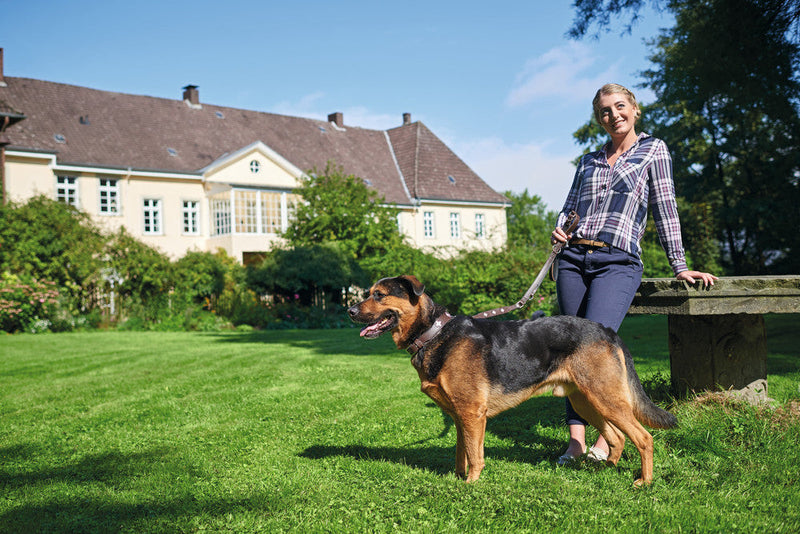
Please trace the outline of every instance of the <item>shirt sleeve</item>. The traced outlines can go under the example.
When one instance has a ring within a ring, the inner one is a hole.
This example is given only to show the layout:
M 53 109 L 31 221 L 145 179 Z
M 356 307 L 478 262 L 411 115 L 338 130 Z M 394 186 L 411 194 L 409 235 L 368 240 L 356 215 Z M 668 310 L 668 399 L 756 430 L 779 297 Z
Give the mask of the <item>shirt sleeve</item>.
M 672 170 L 672 163 L 669 151 L 665 143 L 660 140 L 655 148 L 654 160 L 649 170 L 649 198 L 659 238 L 675 275 L 688 269 L 682 242 L 680 223 L 677 208 Z

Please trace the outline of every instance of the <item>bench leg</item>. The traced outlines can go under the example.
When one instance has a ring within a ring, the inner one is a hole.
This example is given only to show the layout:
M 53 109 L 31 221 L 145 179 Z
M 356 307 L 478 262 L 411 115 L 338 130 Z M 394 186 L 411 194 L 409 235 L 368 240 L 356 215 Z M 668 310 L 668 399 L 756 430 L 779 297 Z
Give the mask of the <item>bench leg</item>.
M 729 389 L 741 390 L 749 386 L 764 390 L 758 394 L 766 398 L 766 332 L 762 315 L 732 314 L 702 316 L 668 315 L 671 373 L 673 387 L 682 395 L 689 391 Z

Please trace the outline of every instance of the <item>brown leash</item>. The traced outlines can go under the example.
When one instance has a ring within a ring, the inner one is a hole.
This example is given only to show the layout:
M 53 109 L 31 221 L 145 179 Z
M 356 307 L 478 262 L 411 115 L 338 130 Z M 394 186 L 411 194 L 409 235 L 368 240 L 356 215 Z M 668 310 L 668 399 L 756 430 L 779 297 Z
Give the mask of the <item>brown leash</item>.
M 552 251 L 535 280 L 523 297 L 516 303 L 510 306 L 497 308 L 473 315 L 474 318 L 489 318 L 508 313 L 524 306 L 540 286 L 557 256 L 566 244 L 558 242 L 552 246 Z M 406 349 L 412 356 L 423 350 L 426 344 L 437 335 L 441 330 L 454 316 L 446 312 L 437 318 L 432 326 L 410 344 Z M 572 233 L 576 228 L 580 219 L 576 212 L 571 211 L 562 227 L 567 235 Z
M 543 281 L 555 259 L 566 244 L 558 242 L 552 246 L 552 251 L 538 275 L 531 286 L 519 301 L 512 305 L 493 309 L 473 315 L 474 318 L 480 318 L 484 319 L 508 313 L 523 307 L 538 289 Z M 577 227 L 580 218 L 575 211 L 571 211 L 568 216 L 562 228 L 567 235 L 573 232 Z

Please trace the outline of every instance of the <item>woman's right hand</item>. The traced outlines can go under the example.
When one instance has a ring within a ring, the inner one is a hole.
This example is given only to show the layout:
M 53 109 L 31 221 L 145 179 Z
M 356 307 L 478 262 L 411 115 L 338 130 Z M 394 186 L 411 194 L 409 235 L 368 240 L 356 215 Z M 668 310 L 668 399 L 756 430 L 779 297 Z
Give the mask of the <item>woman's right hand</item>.
M 567 235 L 561 227 L 556 227 L 551 235 L 551 243 L 554 244 L 557 242 L 566 243 L 571 236 L 572 235 Z

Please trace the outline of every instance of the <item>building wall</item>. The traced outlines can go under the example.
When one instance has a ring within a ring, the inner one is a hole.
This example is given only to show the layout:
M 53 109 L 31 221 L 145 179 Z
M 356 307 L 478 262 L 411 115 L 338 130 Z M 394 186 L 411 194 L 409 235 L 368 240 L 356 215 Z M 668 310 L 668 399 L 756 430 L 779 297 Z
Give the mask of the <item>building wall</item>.
M 269 250 L 280 238 L 274 233 L 247 234 L 239 233 L 216 235 L 213 230 L 212 209 L 209 196 L 213 194 L 230 194 L 232 207 L 234 195 L 231 190 L 270 190 L 288 194 L 299 185 L 300 172 L 261 145 L 237 154 L 206 171 L 205 176 L 182 175 L 163 173 L 139 173 L 129 174 L 125 171 L 107 171 L 58 165 L 54 155 L 12 153 L 5 156 L 8 200 L 21 202 L 40 194 L 56 199 L 57 175 L 75 176 L 78 192 L 78 207 L 85 212 L 103 229 L 112 232 L 124 227 L 134 236 L 175 259 L 190 251 L 214 251 L 222 249 L 241 262 L 245 253 Z M 427 201 L 416 207 L 402 207 L 398 219 L 400 229 L 416 247 L 442 255 L 449 255 L 464 248 L 490 250 L 503 246 L 506 241 L 505 209 L 501 206 L 464 203 L 449 203 Z M 114 179 L 118 185 L 119 203 L 117 213 L 105 214 L 100 211 L 100 183 L 101 179 Z M 183 228 L 183 201 L 199 202 L 199 233 L 187 236 Z M 144 200 L 160 201 L 160 231 L 154 234 L 145 234 Z M 457 213 L 460 221 L 459 237 L 452 237 L 450 219 L 452 213 Z M 425 236 L 425 213 L 431 213 L 433 218 L 433 236 Z M 476 237 L 476 215 L 483 215 L 484 237 Z M 258 163 L 258 172 L 252 172 L 254 161 Z
M 269 154 L 265 154 L 266 147 L 259 145 L 244 151 L 230 159 L 208 171 L 205 176 L 206 181 L 213 183 L 220 183 L 291 190 L 298 187 L 300 183 L 297 177 L 302 173 L 298 170 L 284 167 L 272 160 Z M 257 172 L 253 172 L 253 163 L 255 161 Z
M 416 247 L 429 251 L 436 249 L 441 254 L 448 254 L 460 249 L 470 249 L 491 250 L 504 246 L 507 236 L 505 210 L 502 206 L 469 204 L 451 204 L 423 202 L 419 207 L 402 211 L 400 217 L 400 227 Z M 451 214 L 458 214 L 460 230 L 458 237 L 451 236 Z M 483 215 L 484 237 L 476 237 L 476 215 Z M 433 226 L 433 236 L 426 235 L 426 212 L 432 214 Z
M 41 194 L 52 198 L 54 194 L 55 178 L 49 165 L 53 157 L 47 156 L 17 157 L 6 152 L 6 189 L 8 201 L 23 202 L 32 197 Z

